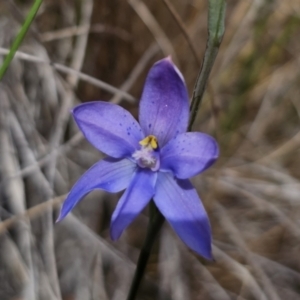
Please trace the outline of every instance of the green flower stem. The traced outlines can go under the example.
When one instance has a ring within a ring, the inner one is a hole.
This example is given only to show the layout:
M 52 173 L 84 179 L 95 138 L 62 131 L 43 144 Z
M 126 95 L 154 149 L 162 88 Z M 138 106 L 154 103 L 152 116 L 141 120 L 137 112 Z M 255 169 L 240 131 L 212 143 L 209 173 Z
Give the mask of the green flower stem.
M 145 270 L 151 251 L 153 245 L 156 237 L 163 224 L 165 219 L 155 205 L 153 201 L 151 201 L 150 206 L 150 219 L 147 232 L 146 238 L 143 246 L 141 250 L 136 269 L 130 290 L 128 295 L 127 300 L 134 300 L 138 291 L 139 286 L 142 280 Z
M 23 40 L 31 24 L 34 19 L 37 12 L 43 0 L 36 0 L 31 8 L 29 13 L 20 31 L 14 41 L 13 45 L 12 45 L 9 53 L 5 58 L 0 70 L 0 80 L 2 79 L 15 54 Z
M 199 109 L 208 79 L 219 49 L 225 29 L 225 18 L 226 0 L 209 0 L 208 7 L 208 36 L 207 45 L 206 49 L 203 63 L 195 85 L 192 100 L 190 111 L 190 121 L 188 131 L 191 131 L 194 122 Z

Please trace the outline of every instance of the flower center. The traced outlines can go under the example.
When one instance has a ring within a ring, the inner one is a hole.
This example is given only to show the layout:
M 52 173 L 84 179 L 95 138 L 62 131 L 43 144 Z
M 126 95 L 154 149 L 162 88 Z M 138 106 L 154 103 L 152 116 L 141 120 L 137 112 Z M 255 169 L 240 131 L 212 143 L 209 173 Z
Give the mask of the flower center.
M 141 149 L 138 150 L 134 152 L 132 156 L 136 161 L 139 166 L 143 168 L 149 168 L 153 171 L 157 171 L 158 170 L 160 165 L 159 154 L 159 149 L 158 142 L 155 136 L 151 135 L 150 135 L 145 138 L 138 143 L 141 145 Z

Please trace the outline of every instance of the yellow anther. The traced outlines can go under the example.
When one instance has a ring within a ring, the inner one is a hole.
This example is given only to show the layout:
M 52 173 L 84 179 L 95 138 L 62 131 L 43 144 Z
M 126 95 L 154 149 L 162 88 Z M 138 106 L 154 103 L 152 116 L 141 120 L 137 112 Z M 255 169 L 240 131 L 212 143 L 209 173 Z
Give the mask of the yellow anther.
M 139 144 L 145 147 L 151 147 L 153 149 L 157 149 L 158 147 L 158 143 L 156 137 L 154 135 L 150 135 L 148 136 L 139 142 Z

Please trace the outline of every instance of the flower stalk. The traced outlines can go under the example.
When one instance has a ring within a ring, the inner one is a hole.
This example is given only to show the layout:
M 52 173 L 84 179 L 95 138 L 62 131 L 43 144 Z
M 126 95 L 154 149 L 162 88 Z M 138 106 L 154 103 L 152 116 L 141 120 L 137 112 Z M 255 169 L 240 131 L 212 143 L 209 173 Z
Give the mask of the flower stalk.
M 190 120 L 188 130 L 189 131 L 191 130 L 199 109 L 204 93 L 207 82 L 211 71 L 218 53 L 219 48 L 221 44 L 225 29 L 225 18 L 226 0 L 208 0 L 208 37 L 206 49 L 203 62 L 194 88 L 191 106 L 190 109 Z

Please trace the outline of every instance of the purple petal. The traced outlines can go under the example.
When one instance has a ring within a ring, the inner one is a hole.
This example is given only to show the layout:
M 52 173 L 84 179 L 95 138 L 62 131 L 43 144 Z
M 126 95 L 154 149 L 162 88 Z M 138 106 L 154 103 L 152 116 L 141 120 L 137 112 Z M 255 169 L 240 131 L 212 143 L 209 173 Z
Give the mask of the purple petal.
M 75 184 L 71 190 L 63 204 L 61 209 L 59 219 L 58 217 L 57 222 L 63 219 L 85 195 L 95 189 L 102 189 L 106 191 L 114 193 L 122 190 L 126 188 L 129 184 L 136 168 L 136 164 L 127 159 L 120 160 L 118 161 L 114 159 L 107 158 L 100 161 L 95 164 L 87 171 L 83 174 Z
M 90 102 L 79 105 L 73 109 L 73 114 L 78 126 L 88 141 L 98 149 L 109 156 L 116 158 L 122 158 L 130 156 L 139 146 L 139 141 L 144 137 L 138 123 L 128 111 L 117 105 L 110 103 L 99 101 L 95 102 Z
M 162 147 L 177 134 L 185 132 L 187 128 L 189 115 L 189 102 L 187 90 L 182 75 L 173 63 L 169 57 L 156 63 L 151 69 L 147 77 L 140 103 L 139 120 L 145 136 L 152 135 L 157 137 L 160 147 Z
M 219 153 L 218 145 L 214 138 L 208 135 L 203 133 L 190 132 L 188 133 L 180 134 L 170 141 L 161 151 L 161 170 L 171 171 L 177 178 L 184 179 L 194 176 L 202 172 L 213 164 L 217 158 Z
M 131 183 L 119 201 L 114 212 L 112 216 L 111 227 L 111 237 L 113 241 L 119 238 L 119 237 L 126 228 L 144 208 L 148 204 L 152 197 L 154 193 L 154 188 L 157 176 L 157 173 L 152 171 L 148 169 L 138 169 Z
M 172 227 L 187 246 L 199 254 L 208 259 L 212 259 L 211 248 L 211 231 L 208 217 L 196 191 L 188 180 L 178 180 L 174 179 L 171 173 L 159 173 L 156 186 L 156 190 L 154 198 L 155 203 L 160 211 L 168 221 Z

